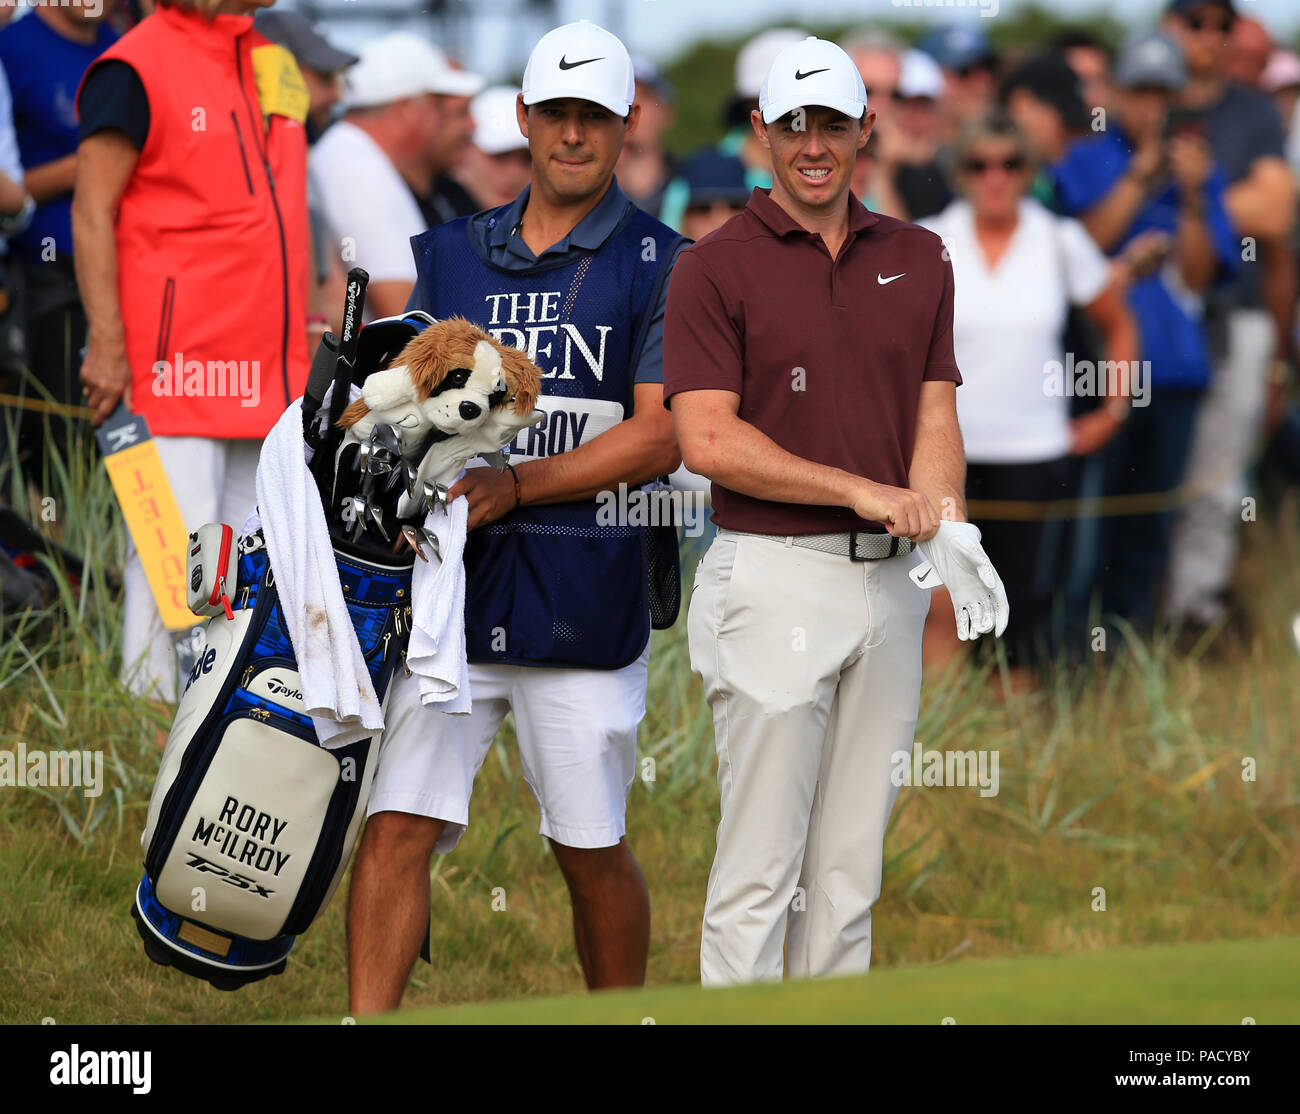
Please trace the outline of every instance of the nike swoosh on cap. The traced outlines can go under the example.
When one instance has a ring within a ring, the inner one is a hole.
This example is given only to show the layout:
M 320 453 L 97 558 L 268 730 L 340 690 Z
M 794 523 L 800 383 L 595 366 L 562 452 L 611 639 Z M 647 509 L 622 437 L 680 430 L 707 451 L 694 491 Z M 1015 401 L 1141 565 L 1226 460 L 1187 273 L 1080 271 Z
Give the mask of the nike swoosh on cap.
M 602 57 L 593 58 L 574 62 L 568 62 L 566 56 L 562 56 L 558 64 L 561 70 L 568 70 L 603 59 Z
M 908 273 L 904 272 L 897 275 L 887 278 L 878 272 L 878 283 L 881 285 L 887 285 L 905 276 Z
M 800 80 L 821 72 L 828 72 L 830 67 L 824 67 L 826 68 L 817 69 L 805 72 L 796 71 L 795 80 Z

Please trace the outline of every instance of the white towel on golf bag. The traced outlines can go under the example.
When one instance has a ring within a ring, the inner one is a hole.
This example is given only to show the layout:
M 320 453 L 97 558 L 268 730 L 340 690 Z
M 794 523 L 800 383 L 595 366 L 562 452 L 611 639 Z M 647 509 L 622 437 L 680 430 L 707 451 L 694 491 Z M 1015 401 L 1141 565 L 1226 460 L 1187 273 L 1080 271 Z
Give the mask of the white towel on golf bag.
M 441 561 L 431 554 L 428 562 L 416 561 L 413 583 L 413 619 L 408 648 L 407 664 L 420 678 L 421 702 L 426 705 L 439 704 L 442 711 L 451 714 L 469 714 L 470 702 L 464 615 L 466 584 L 463 556 L 467 530 L 468 502 L 462 495 L 448 505 L 448 513 L 428 514 L 424 526 L 438 539 Z
M 315 727 L 320 744 L 327 749 L 345 746 L 383 731 L 383 715 L 344 599 L 322 504 L 307 466 L 310 456 L 302 437 L 301 398 L 289 406 L 265 439 L 259 459 L 256 481 L 258 507 L 243 525 L 243 535 L 262 528 L 290 638 L 295 648 L 304 706 Z M 465 542 L 463 525 L 454 566 L 460 569 L 459 609 L 461 673 L 456 673 L 443 661 L 407 662 L 420 677 L 422 700 L 447 700 L 462 694 L 468 702 L 467 668 L 464 664 L 464 576 L 459 556 Z M 442 591 L 428 588 L 434 577 L 430 565 L 417 560 L 412 585 L 412 622 L 415 627 L 439 631 L 437 646 L 450 641 L 443 627 L 433 627 L 431 613 Z M 308 603 L 322 606 L 326 622 L 307 622 Z M 448 675 L 463 681 L 451 692 Z M 454 532 L 442 546 L 448 556 Z M 453 614 L 454 599 L 448 603 L 447 619 Z M 351 401 L 360 396 L 359 388 L 352 387 Z M 321 411 L 328 412 L 329 390 Z M 435 530 L 432 514 L 425 525 Z M 425 698 L 426 687 L 436 695 Z

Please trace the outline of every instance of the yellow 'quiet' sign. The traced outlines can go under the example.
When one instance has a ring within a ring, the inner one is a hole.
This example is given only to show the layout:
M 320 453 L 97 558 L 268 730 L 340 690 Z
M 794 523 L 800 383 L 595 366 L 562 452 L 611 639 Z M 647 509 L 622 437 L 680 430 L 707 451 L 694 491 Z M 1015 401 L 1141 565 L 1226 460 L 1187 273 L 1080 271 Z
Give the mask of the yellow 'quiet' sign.
M 202 621 L 188 609 L 185 579 L 187 532 L 155 446 L 150 439 L 104 457 L 104 462 L 164 624 L 170 630 L 182 630 Z

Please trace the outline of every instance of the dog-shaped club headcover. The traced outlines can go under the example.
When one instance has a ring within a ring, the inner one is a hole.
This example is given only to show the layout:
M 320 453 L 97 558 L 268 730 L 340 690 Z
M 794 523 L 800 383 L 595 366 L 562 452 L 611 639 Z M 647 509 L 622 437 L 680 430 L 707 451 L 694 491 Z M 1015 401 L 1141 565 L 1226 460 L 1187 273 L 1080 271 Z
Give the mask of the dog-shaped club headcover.
M 426 451 L 418 466 L 417 492 L 421 483 L 449 482 L 472 457 L 504 449 L 520 431 L 543 420 L 544 414 L 535 407 L 541 388 L 541 371 L 524 353 L 503 344 L 463 318 L 453 317 L 432 324 L 410 340 L 387 368 L 370 373 L 361 387 L 361 398 L 346 407 L 338 424 L 347 431 L 345 442 L 366 440 L 376 425 L 390 424 L 400 432 L 403 455 L 409 459 L 433 429 L 443 435 Z M 397 508 L 400 518 L 415 510 L 416 498 L 404 495 Z

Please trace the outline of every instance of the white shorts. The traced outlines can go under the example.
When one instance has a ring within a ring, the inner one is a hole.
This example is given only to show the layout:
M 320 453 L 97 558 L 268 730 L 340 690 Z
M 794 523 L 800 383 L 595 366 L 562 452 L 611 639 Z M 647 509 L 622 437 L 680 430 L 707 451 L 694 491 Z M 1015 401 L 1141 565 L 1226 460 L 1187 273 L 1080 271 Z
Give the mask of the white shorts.
M 622 669 L 604 670 L 471 664 L 469 670 L 473 709 L 469 715 L 450 715 L 419 702 L 418 679 L 398 671 L 388 693 L 383 737 L 367 817 L 386 810 L 443 819 L 448 824 L 435 849 L 441 854 L 453 849 L 468 824 L 473 782 L 507 713 L 513 709 L 523 775 L 540 807 L 540 833 L 569 848 L 601 848 L 615 845 L 626 833 L 626 798 L 635 774 L 635 752 L 638 726 L 645 713 L 649 642 L 638 659 Z

